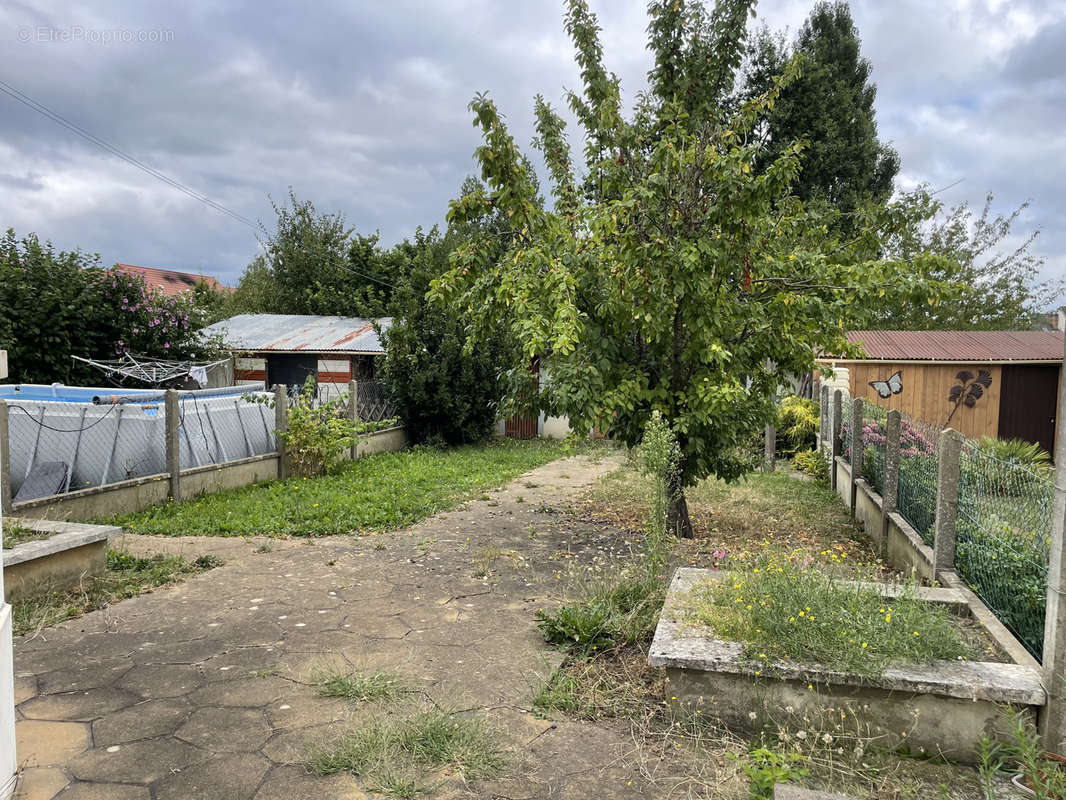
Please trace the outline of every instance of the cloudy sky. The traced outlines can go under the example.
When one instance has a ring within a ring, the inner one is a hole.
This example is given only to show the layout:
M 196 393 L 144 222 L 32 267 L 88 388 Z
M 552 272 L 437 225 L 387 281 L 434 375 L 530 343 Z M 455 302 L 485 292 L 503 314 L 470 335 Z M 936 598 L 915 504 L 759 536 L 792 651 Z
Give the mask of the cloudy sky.
M 273 219 L 269 197 L 283 198 L 289 187 L 322 210 L 339 211 L 361 232 L 379 230 L 386 245 L 442 220 L 449 200 L 473 168 L 472 151 L 479 142 L 466 107 L 475 91 L 491 91 L 523 146 L 532 136 L 532 96 L 539 91 L 559 105 L 565 88 L 579 88 L 558 0 L 401 0 L 367 2 L 150 4 L 141 2 L 83 3 L 7 0 L 0 7 L 0 80 L 139 161 L 252 221 Z M 1066 278 L 1066 0 L 855 0 L 851 7 L 878 87 L 877 110 L 881 139 L 893 143 L 902 157 L 901 186 L 929 182 L 949 204 L 964 201 L 980 206 L 987 191 L 996 193 L 996 210 L 1007 212 L 1030 199 L 1019 233 L 1040 228 L 1036 251 L 1047 259 L 1046 275 Z M 9 97 L 0 93 L 0 228 L 35 233 L 60 247 L 99 252 L 104 263 L 124 262 L 212 274 L 232 284 L 258 248 L 253 229 L 131 166 Z M 591 0 L 600 18 L 608 67 L 620 75 L 628 99 L 642 87 L 646 68 L 644 0 Z M 813 2 L 765 0 L 758 8 L 760 20 L 795 33 Z

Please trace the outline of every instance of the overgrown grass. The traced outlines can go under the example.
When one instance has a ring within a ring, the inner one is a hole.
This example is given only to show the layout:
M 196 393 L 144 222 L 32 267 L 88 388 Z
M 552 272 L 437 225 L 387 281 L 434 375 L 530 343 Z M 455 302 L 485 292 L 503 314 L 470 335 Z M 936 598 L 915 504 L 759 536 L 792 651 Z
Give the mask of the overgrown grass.
M 919 663 L 942 659 L 972 658 L 976 656 L 946 607 L 919 599 L 915 584 L 905 584 L 899 597 L 889 600 L 870 586 L 841 582 L 817 567 L 769 558 L 745 573 L 734 572 L 729 580 L 713 580 L 694 588 L 687 599 L 684 615 L 712 628 L 720 638 L 744 642 L 744 656 L 769 670 L 776 661 L 816 662 L 832 669 L 864 675 L 877 675 L 892 663 Z
M 444 769 L 459 773 L 465 780 L 475 781 L 493 777 L 505 767 L 506 759 L 497 746 L 497 737 L 479 720 L 438 711 L 429 711 L 406 717 L 375 720 L 365 726 L 348 731 L 335 741 L 313 747 L 308 754 L 305 765 L 313 772 L 322 776 L 345 771 L 365 779 L 372 790 L 406 798 L 426 790 L 427 773 Z
M 852 520 L 837 496 L 826 486 L 779 473 L 753 473 L 735 483 L 708 479 L 685 491 L 695 532 L 695 539 L 681 542 L 681 555 L 694 563 L 712 561 L 704 557 L 713 552 L 720 554 L 713 560 L 719 563 L 747 561 L 768 547 L 784 552 L 800 549 L 816 557 L 826 550 L 836 551 L 838 559 L 867 562 L 877 559 L 860 527 Z M 648 511 L 649 489 L 635 462 L 631 462 L 605 477 L 586 495 L 582 510 L 585 514 L 628 530 L 643 530 Z
M 314 479 L 287 479 L 209 495 L 185 502 L 160 505 L 135 514 L 117 516 L 110 521 L 133 533 L 163 535 L 280 535 L 317 536 L 370 532 L 399 528 L 477 496 L 486 489 L 500 485 L 533 468 L 577 452 L 578 446 L 569 442 L 501 440 L 485 444 L 445 449 L 415 448 L 405 451 L 379 454 L 346 463 L 334 473 Z
M 696 798 L 768 797 L 769 785 L 787 775 L 800 783 L 869 800 L 924 800 L 931 797 L 957 798 L 977 796 L 977 773 L 939 760 L 906 759 L 878 745 L 883 735 L 864 722 L 845 699 L 817 714 L 785 706 L 751 709 L 760 734 L 740 736 L 715 717 L 713 704 L 690 713 L 664 701 L 669 695 L 665 671 L 647 666 L 647 634 L 605 636 L 597 631 L 627 629 L 604 621 L 621 616 L 608 590 L 590 585 L 578 600 L 551 616 L 550 632 L 562 644 L 569 633 L 569 654 L 558 669 L 532 687 L 531 706 L 540 715 L 590 719 L 623 718 L 632 732 L 633 746 L 625 759 L 636 775 L 666 794 Z M 734 485 L 711 480 L 687 492 L 698 540 L 663 542 L 673 550 L 665 561 L 704 562 L 751 570 L 768 556 L 789 555 L 835 573 L 872 575 L 879 569 L 872 551 L 833 493 L 814 484 L 779 474 L 756 474 Z M 651 494 L 634 457 L 621 469 L 605 477 L 588 495 L 581 512 L 630 530 L 644 530 Z M 893 601 L 890 624 L 901 622 L 897 601 Z M 628 631 L 651 630 L 635 624 Z
M 24 542 L 46 539 L 54 535 L 52 532 L 37 532 L 18 523 L 10 523 L 4 526 L 2 536 L 2 549 L 11 549 Z
M 353 701 L 365 702 L 394 700 L 406 693 L 407 687 L 402 677 L 388 672 L 380 671 L 368 674 L 331 670 L 314 674 L 313 679 L 321 696 L 334 697 L 343 697 Z
M 537 611 L 537 624 L 547 642 L 582 653 L 588 653 L 620 645 L 646 643 L 651 640 L 665 599 L 665 583 L 661 575 L 637 567 L 589 585 L 579 600 L 565 605 L 553 612 Z
M 222 563 L 216 556 L 202 556 L 191 563 L 179 556 L 163 556 L 139 557 L 110 549 L 107 554 L 107 567 L 103 575 L 86 577 L 74 588 L 56 589 L 43 585 L 35 592 L 13 603 L 13 630 L 16 635 L 24 635 L 103 607 L 122 599 L 130 598 L 218 566 Z
M 533 687 L 532 708 L 543 716 L 558 711 L 580 719 L 597 719 L 621 717 L 642 717 L 651 709 L 660 708 L 665 689 L 663 670 L 655 670 L 648 667 L 646 649 L 639 646 L 627 645 L 612 649 L 605 658 L 600 654 L 588 657 L 577 656 L 566 660 L 563 665 Z

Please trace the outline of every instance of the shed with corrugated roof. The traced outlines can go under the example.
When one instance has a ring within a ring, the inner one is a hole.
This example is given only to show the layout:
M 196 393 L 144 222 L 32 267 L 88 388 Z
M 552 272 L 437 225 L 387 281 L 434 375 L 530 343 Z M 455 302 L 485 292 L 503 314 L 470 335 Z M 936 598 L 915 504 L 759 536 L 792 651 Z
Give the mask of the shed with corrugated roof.
M 875 331 L 850 331 L 846 338 L 862 348 L 863 358 L 818 358 L 820 365 L 847 367 L 850 393 L 936 425 L 949 425 L 969 437 L 1015 438 L 1037 443 L 1053 453 L 1057 402 L 1064 351 L 1064 334 L 1060 331 Z
M 264 382 L 267 387 L 277 384 L 301 385 L 308 375 L 313 375 L 320 384 L 346 384 L 350 379 L 371 380 L 376 378 L 376 361 L 385 354 L 378 332 L 390 328 L 392 318 L 369 319 L 333 316 L 269 314 L 241 314 L 204 328 L 204 337 L 220 336 L 226 347 L 235 353 L 235 382 L 248 384 Z

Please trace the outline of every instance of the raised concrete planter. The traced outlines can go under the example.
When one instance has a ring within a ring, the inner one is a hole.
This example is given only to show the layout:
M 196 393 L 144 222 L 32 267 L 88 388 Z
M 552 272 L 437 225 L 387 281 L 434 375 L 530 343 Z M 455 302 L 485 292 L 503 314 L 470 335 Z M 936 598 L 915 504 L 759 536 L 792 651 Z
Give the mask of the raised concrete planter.
M 747 729 L 790 715 L 801 720 L 805 713 L 825 720 L 825 709 L 836 709 L 850 715 L 852 732 L 856 723 L 866 726 L 878 746 L 892 748 L 906 745 L 972 764 L 981 737 L 1005 721 L 1005 704 L 1034 712 L 1047 701 L 1039 670 L 1027 664 L 1010 663 L 939 661 L 927 664 L 899 665 L 872 679 L 836 671 L 814 664 L 777 663 L 756 667 L 742 657 L 743 643 L 717 639 L 708 627 L 683 619 L 680 600 L 698 583 L 728 574 L 699 569 L 681 568 L 676 570 L 649 654 L 649 665 L 667 668 L 667 697 L 672 703 L 689 710 L 716 715 L 731 726 Z M 955 612 L 968 613 L 967 598 L 955 589 L 922 590 L 923 600 L 950 604 Z
M 53 534 L 49 538 L 24 542 L 3 553 L 3 580 L 5 599 L 10 602 L 33 593 L 41 588 L 60 589 L 75 585 L 86 576 L 101 574 L 106 568 L 106 554 L 109 537 L 122 535 L 119 527 L 41 520 L 8 520 L 7 524 L 17 523 L 36 532 L 48 532 Z

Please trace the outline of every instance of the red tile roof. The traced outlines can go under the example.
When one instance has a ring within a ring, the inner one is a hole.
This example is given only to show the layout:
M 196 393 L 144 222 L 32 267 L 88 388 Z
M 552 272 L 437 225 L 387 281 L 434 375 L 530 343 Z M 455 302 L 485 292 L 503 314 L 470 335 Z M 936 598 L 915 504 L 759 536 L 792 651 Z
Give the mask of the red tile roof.
M 193 288 L 199 280 L 204 280 L 213 288 L 224 291 L 232 290 L 213 277 L 198 274 L 179 272 L 178 271 L 119 263 L 113 267 L 117 270 L 135 276 L 143 277 L 148 288 L 157 290 L 168 296 L 178 295 Z
M 910 361 L 914 360 L 976 362 L 1041 361 L 1062 361 L 1064 357 L 1064 333 L 1059 331 L 851 331 L 846 334 L 849 341 L 862 344 L 867 360 L 892 361 Z

